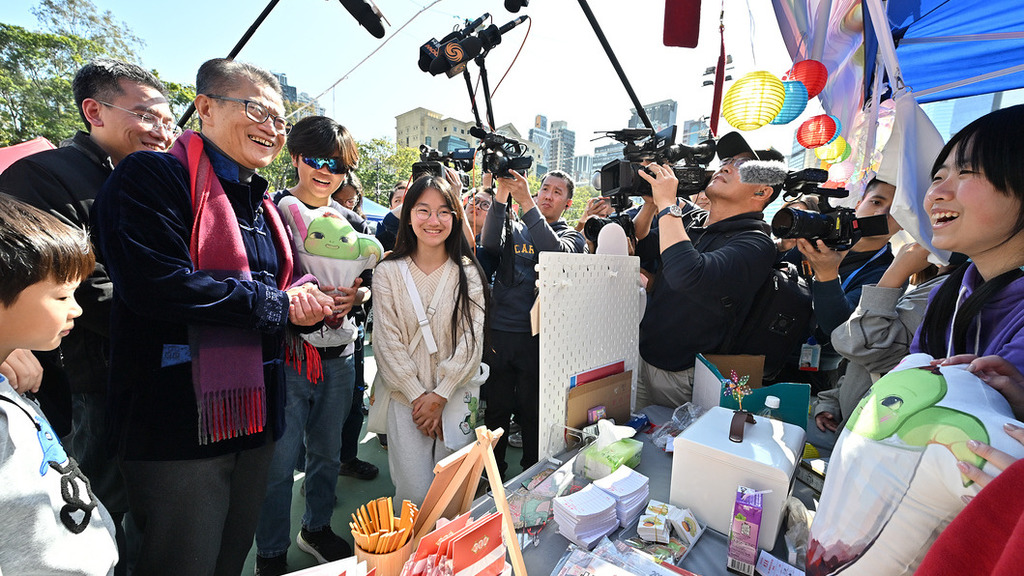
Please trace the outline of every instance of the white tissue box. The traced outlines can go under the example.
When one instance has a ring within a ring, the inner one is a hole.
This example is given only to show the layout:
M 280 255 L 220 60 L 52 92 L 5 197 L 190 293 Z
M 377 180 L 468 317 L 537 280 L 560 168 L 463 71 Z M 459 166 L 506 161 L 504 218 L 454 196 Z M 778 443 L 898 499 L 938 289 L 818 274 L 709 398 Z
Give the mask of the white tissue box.
M 713 407 L 675 438 L 669 502 L 675 506 L 689 509 L 712 529 L 728 535 L 738 485 L 760 491 L 771 491 L 763 496 L 763 513 L 758 542 L 758 548 L 772 550 L 782 521 L 785 502 L 792 490 L 794 474 L 804 448 L 805 432 L 802 428 L 778 420 L 755 416 L 756 424 L 745 424 L 743 442 L 735 443 L 728 438 L 734 411 L 721 407 Z

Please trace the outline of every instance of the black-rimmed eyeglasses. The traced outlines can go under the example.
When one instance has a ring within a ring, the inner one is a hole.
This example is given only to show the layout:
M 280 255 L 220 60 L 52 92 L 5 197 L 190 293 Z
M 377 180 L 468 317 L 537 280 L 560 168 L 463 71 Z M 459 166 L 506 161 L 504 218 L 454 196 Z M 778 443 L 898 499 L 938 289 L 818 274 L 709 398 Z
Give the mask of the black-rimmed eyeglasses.
M 244 110 L 247 117 L 255 123 L 261 124 L 270 119 L 272 120 L 272 125 L 277 133 L 287 135 L 291 129 L 291 123 L 285 118 L 281 116 L 272 115 L 264 105 L 254 101 L 211 94 L 205 95 L 212 99 L 239 103 L 244 105 Z

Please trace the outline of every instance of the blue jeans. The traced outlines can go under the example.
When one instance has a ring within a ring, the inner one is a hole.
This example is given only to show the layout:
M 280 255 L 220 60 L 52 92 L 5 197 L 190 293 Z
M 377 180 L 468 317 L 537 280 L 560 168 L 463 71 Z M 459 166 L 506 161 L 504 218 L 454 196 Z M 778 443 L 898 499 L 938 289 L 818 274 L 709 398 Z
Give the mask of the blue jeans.
M 290 366 L 285 366 L 285 374 L 287 401 L 285 409 L 285 432 L 276 445 L 267 480 L 267 489 L 255 535 L 258 555 L 271 558 L 286 553 L 291 541 L 290 515 L 295 463 L 301 446 L 305 444 L 306 456 L 305 466 L 306 510 L 301 521 L 304 528 L 315 531 L 330 525 L 335 501 L 335 493 L 340 466 L 340 454 L 344 421 L 350 410 L 353 395 L 354 377 L 353 357 L 349 356 L 322 360 L 323 380 L 315 384 Z

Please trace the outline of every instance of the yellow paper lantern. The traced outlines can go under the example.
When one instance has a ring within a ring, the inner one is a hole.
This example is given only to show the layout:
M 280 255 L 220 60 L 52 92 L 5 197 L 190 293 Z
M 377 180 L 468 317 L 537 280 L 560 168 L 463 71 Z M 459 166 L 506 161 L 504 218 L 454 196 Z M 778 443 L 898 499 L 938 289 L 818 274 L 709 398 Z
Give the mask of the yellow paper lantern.
M 847 146 L 845 139 L 841 136 L 837 136 L 831 143 L 815 148 L 815 155 L 820 159 L 832 163 L 837 163 L 846 150 Z
M 729 124 L 740 130 L 748 131 L 762 127 L 772 121 L 781 111 L 785 98 L 785 90 L 782 81 L 771 73 L 764 71 L 755 71 L 747 74 L 734 83 L 723 97 L 722 114 Z

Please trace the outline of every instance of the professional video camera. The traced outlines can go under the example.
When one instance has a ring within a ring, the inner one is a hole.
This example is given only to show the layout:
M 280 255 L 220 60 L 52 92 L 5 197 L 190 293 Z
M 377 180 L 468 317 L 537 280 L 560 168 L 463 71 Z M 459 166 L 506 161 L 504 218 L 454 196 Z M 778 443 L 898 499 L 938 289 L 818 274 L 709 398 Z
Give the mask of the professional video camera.
M 420 161 L 412 164 L 412 173 L 414 181 L 424 174 L 428 174 L 442 178 L 445 177 L 443 166 L 451 167 L 458 172 L 464 191 L 471 187 L 471 180 L 468 173 L 473 170 L 475 151 L 471 148 L 461 148 L 453 150 L 448 154 L 442 155 L 438 150 L 425 145 L 420 145 Z
M 482 162 L 483 171 L 492 174 L 498 178 L 509 178 L 511 169 L 525 176 L 532 164 L 533 160 L 532 156 L 526 156 L 527 149 L 526 145 L 513 138 L 509 138 L 493 132 L 489 132 L 477 126 L 470 129 L 470 134 L 480 140 L 479 148 L 484 151 Z
M 888 222 L 887 215 L 881 215 L 857 218 L 854 209 L 842 207 L 833 208 L 829 204 L 829 198 L 846 198 L 850 192 L 842 188 L 832 189 L 822 188 L 818 185 L 828 180 L 828 173 L 824 170 L 811 168 L 788 173 L 783 185 L 784 193 L 783 198 L 789 201 L 806 194 L 818 196 L 820 212 L 814 212 L 791 208 L 782 208 L 774 217 L 772 223 L 772 233 L 779 238 L 803 238 L 813 241 L 821 238 L 825 245 L 834 250 L 848 250 L 863 236 L 878 236 L 888 234 Z
M 629 195 L 651 196 L 651 185 L 637 174 L 643 168 L 641 162 L 670 163 L 678 181 L 677 196 L 687 196 L 698 193 L 705 188 L 713 172 L 707 170 L 706 166 L 714 157 L 716 150 L 715 140 L 709 139 L 693 147 L 675 143 L 676 125 L 653 134 L 650 129 L 640 128 L 609 131 L 605 135 L 624 143 L 623 160 L 613 160 L 600 168 L 600 188 L 602 196 L 610 197 L 613 208 L 618 212 L 630 207 Z
M 586 239 L 596 244 L 598 240 L 599 233 L 606 225 L 614 223 L 621 226 L 627 238 L 633 238 L 635 235 L 635 230 L 632 218 L 627 214 L 622 213 L 620 214 L 614 214 L 608 217 L 592 217 L 587 220 L 584 225 L 584 235 Z

